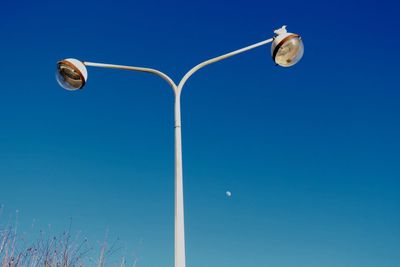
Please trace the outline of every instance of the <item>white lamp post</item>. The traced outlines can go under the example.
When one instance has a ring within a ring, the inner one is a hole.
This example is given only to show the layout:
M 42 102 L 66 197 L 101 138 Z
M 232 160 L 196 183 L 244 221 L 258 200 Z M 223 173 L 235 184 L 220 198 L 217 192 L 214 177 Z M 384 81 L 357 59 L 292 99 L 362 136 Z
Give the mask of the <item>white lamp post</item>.
M 210 59 L 199 64 L 194 67 L 185 74 L 177 85 L 169 76 L 162 72 L 155 69 L 139 67 L 87 62 L 74 59 L 66 59 L 58 62 L 56 76 L 58 82 L 64 89 L 72 91 L 82 89 L 86 82 L 88 77 L 86 66 L 117 69 L 134 71 L 151 73 L 156 75 L 167 81 L 173 90 L 175 95 L 175 107 L 174 111 L 175 115 L 175 267 L 185 267 L 185 247 L 184 224 L 183 176 L 182 173 L 182 152 L 181 129 L 181 117 L 180 98 L 183 87 L 188 79 L 198 70 L 208 65 L 264 45 L 272 42 L 272 46 L 271 51 L 274 62 L 283 67 L 288 67 L 294 65 L 302 58 L 304 50 L 303 44 L 300 36 L 296 34 L 288 33 L 285 26 L 274 31 L 275 35 L 274 37 L 229 53 Z

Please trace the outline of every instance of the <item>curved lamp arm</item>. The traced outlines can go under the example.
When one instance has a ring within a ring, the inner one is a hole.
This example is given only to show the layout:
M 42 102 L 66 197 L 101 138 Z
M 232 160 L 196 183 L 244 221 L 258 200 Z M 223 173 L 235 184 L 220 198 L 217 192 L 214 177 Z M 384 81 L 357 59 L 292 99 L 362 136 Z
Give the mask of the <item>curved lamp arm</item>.
M 196 72 L 202 68 L 213 63 L 229 58 L 236 55 L 247 51 L 261 46 L 269 43 L 273 41 L 275 39 L 271 38 L 257 43 L 229 53 L 210 59 L 203 62 L 197 65 L 188 71 L 181 80 L 177 88 L 177 93 L 181 93 L 183 87 L 188 79 Z
M 105 68 L 126 70 L 150 73 L 158 76 L 167 81 L 172 88 L 175 94 L 180 95 L 183 87 L 189 78 L 196 72 L 202 68 L 213 63 L 223 60 L 250 50 L 264 45 L 269 43 L 273 41 L 273 38 L 268 39 L 257 43 L 234 51 L 211 59 L 205 61 L 197 65 L 191 69 L 185 74 L 177 86 L 174 81 L 166 74 L 158 70 L 150 68 L 139 67 L 122 65 L 109 64 L 89 62 L 85 61 L 83 65 L 87 66 Z
M 109 64 L 98 63 L 88 62 L 84 61 L 86 62 L 83 62 L 85 66 L 97 67 L 104 68 L 117 69 L 133 71 L 149 73 L 156 75 L 168 82 L 168 83 L 172 88 L 175 93 L 177 92 L 177 86 L 175 83 L 169 76 L 162 72 L 158 70 L 150 68 L 138 67 L 121 65 Z

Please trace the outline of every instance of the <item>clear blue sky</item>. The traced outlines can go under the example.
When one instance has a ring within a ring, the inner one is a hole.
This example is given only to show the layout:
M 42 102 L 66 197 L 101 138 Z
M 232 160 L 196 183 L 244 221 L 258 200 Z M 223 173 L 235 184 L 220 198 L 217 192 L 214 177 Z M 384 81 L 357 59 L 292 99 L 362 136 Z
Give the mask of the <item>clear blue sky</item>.
M 191 67 L 208 58 L 269 38 L 274 30 L 286 23 L 289 30 L 301 34 L 305 43 L 305 56 L 298 65 L 287 69 L 275 67 L 270 57 L 270 47 L 263 47 L 203 69 L 188 82 L 182 96 L 184 172 L 187 249 L 187 265 L 191 267 L 254 266 L 293 267 L 400 267 L 400 140 L 399 31 L 398 4 L 393 1 L 263 1 L 259 0 L 235 1 L 20 1 L 4 0 L 0 10 L 1 91 L 0 104 L 0 203 L 4 203 L 6 215 L 20 210 L 20 227 L 28 227 L 35 218 L 38 230 L 51 224 L 54 229 L 64 229 L 72 216 L 74 230 L 80 230 L 94 242 L 102 240 L 107 227 L 112 237 L 119 237 L 129 252 L 135 249 L 140 258 L 139 267 L 173 266 L 173 95 L 165 82 L 151 75 L 90 68 L 87 88 L 79 92 L 67 92 L 58 86 L 54 77 L 56 61 L 68 57 L 91 61 L 154 67 L 167 73 L 177 80 Z M 226 189 L 234 194 L 229 200 L 225 195 Z

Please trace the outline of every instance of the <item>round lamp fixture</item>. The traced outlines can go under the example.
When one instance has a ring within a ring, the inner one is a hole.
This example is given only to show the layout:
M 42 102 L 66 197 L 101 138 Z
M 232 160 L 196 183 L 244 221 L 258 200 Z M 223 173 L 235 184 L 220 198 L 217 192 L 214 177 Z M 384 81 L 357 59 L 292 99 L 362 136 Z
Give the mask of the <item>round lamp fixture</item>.
M 283 27 L 275 31 L 276 36 L 274 38 L 271 49 L 272 57 L 275 63 L 283 67 L 289 67 L 295 65 L 302 57 L 304 53 L 304 46 L 300 36 L 296 34 L 286 32 L 286 26 Z
M 56 78 L 60 86 L 67 90 L 71 90 L 72 91 L 82 89 L 85 84 L 87 80 L 88 76 L 86 67 L 82 61 L 75 59 L 70 58 L 62 60 L 57 63 Z

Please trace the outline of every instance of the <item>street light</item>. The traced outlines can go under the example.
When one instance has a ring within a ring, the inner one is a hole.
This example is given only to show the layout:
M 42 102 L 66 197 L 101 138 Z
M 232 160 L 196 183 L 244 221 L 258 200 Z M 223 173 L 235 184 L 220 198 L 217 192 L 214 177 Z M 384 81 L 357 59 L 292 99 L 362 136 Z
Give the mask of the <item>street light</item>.
M 271 52 L 273 61 L 278 65 L 285 67 L 289 67 L 294 65 L 302 58 L 304 51 L 303 42 L 299 35 L 287 32 L 285 25 L 279 29 L 274 31 L 275 35 L 274 37 L 243 48 L 203 62 L 190 69 L 177 84 L 166 74 L 155 69 L 139 67 L 108 64 L 88 62 L 70 58 L 62 60 L 57 63 L 57 68 L 56 77 L 58 82 L 64 89 L 73 91 L 81 89 L 85 86 L 88 77 L 87 66 L 94 67 L 108 68 L 144 72 L 150 73 L 158 76 L 168 82 L 174 92 L 175 98 L 175 107 L 174 111 L 175 115 L 175 267 L 185 267 L 185 248 L 184 225 L 183 177 L 182 172 L 182 153 L 181 130 L 181 118 L 180 97 L 183 87 L 188 79 L 198 70 L 208 65 L 264 45 L 272 42 Z

